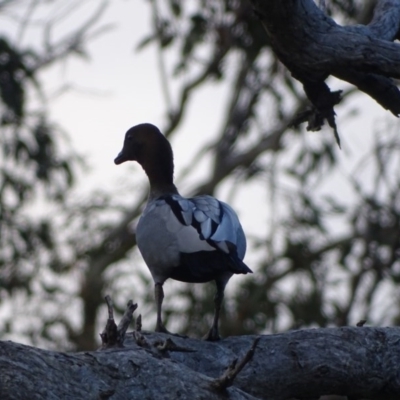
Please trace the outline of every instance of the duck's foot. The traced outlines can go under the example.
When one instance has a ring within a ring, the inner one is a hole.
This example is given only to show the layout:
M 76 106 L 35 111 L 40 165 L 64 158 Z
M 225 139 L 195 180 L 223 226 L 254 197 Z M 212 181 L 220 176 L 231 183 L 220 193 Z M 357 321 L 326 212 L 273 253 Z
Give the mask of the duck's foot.
M 217 341 L 221 340 L 221 336 L 220 338 L 218 329 L 213 326 L 209 331 L 202 339 L 206 341 Z

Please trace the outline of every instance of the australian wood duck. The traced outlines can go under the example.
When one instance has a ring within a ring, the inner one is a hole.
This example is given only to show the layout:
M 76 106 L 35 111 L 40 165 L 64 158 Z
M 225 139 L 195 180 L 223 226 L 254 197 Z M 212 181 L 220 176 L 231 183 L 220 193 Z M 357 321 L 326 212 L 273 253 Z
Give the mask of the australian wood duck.
M 147 174 L 150 184 L 150 192 L 147 204 L 137 226 L 136 235 L 138 247 L 154 279 L 157 310 L 156 331 L 167 332 L 162 322 L 163 283 L 169 278 L 185 282 L 200 283 L 215 280 L 217 290 L 214 298 L 215 306 L 215 313 L 212 327 L 204 339 L 211 340 L 219 340 L 218 324 L 219 314 L 226 284 L 233 274 L 246 274 L 252 272 L 243 261 L 246 249 L 246 239 L 237 215 L 229 205 L 207 195 L 185 198 L 180 195 L 173 182 L 173 153 L 169 142 L 154 125 L 146 123 L 132 127 L 126 133 L 123 148 L 114 161 L 117 165 L 130 160 L 138 162 Z

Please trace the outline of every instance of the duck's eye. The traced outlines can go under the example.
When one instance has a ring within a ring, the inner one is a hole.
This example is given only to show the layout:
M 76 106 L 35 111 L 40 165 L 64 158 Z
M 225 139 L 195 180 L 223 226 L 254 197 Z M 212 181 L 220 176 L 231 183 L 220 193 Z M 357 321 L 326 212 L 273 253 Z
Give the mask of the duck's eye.
M 131 136 L 127 136 L 126 139 L 127 141 L 131 141 L 132 139 L 132 137 Z

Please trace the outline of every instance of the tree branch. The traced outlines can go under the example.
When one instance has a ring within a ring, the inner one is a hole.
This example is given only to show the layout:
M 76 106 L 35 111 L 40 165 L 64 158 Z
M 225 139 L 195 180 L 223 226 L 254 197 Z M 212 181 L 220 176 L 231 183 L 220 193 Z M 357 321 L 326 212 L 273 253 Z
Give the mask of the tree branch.
M 61 353 L 43 350 L 10 342 L 0 342 L 0 398 L 16 399 L 68 398 L 81 399 L 107 398 L 112 395 L 114 399 L 172 398 L 209 399 L 220 399 L 221 393 L 215 390 L 215 382 L 235 359 L 243 359 L 245 365 L 225 393 L 227 399 L 255 399 L 282 400 L 290 398 L 318 398 L 323 395 L 332 394 L 345 395 L 360 398 L 393 400 L 400 398 L 400 381 L 397 373 L 400 362 L 400 353 L 397 349 L 400 341 L 400 328 L 344 327 L 346 328 L 310 329 L 260 337 L 256 348 L 254 344 L 255 336 L 230 337 L 214 344 L 194 339 L 173 337 L 174 345 L 169 349 L 167 343 L 161 351 L 159 342 L 167 342 L 169 335 L 158 333 L 144 333 L 149 347 L 140 347 L 130 335 L 126 337 L 123 349 L 78 353 Z M 244 356 L 251 346 L 254 353 L 250 361 Z M 176 351 L 176 348 L 191 349 L 192 351 Z
M 373 98 L 383 107 L 389 110 L 397 117 L 400 113 L 400 92 L 391 78 L 400 78 L 400 45 L 392 42 L 399 36 L 400 24 L 400 0 L 380 0 L 375 10 L 374 17 L 370 24 L 344 27 L 337 24 L 320 10 L 313 0 L 283 1 L 271 0 L 266 1 L 250 0 L 268 35 L 275 52 L 296 79 L 302 82 L 306 93 L 313 106 L 312 111 L 307 115 L 309 129 L 316 130 L 321 128 L 325 119 L 335 130 L 334 107 L 340 100 L 336 92 L 331 92 L 324 82 L 327 77 L 332 75 L 353 84 Z

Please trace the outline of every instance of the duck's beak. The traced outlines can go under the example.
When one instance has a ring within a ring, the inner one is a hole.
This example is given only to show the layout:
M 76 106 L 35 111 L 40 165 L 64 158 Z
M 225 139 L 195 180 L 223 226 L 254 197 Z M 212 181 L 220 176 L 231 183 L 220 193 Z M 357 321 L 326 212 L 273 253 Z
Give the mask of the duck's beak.
M 114 161 L 115 164 L 118 165 L 128 160 L 126 156 L 124 154 L 123 149 L 117 156 Z

